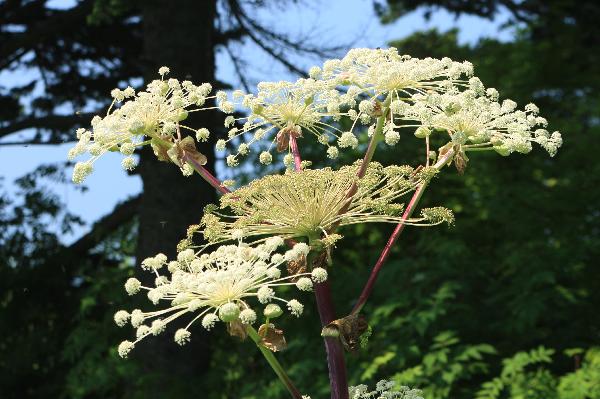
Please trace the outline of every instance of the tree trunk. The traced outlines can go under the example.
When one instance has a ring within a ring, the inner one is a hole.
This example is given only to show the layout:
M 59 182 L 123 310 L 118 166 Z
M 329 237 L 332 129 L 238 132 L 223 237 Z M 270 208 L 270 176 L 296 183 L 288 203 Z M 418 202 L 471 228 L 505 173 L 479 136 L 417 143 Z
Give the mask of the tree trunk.
M 142 7 L 144 52 L 143 64 L 146 82 L 158 77 L 159 66 L 168 66 L 172 72 L 167 76 L 190 80 L 196 84 L 204 82 L 214 82 L 215 68 L 214 48 L 216 5 L 214 1 L 181 0 L 174 1 L 146 0 L 140 3 Z M 184 237 L 188 226 L 199 222 L 205 205 L 214 201 L 216 196 L 214 189 L 203 181 L 198 175 L 183 177 L 179 169 L 173 164 L 158 161 L 149 149 L 142 153 L 139 169 L 143 184 L 143 191 L 139 213 L 139 233 L 137 245 L 137 260 L 163 252 L 171 259 L 175 256 L 177 243 Z M 140 353 L 149 372 L 174 373 L 180 378 L 188 374 L 195 379 L 209 366 L 208 342 L 201 328 L 194 328 L 191 343 L 183 349 L 177 346 L 171 337 L 162 335 L 153 341 L 140 346 Z M 215 118 L 208 112 L 192 113 L 185 122 L 188 126 L 205 127 L 214 132 Z M 209 169 L 214 168 L 214 146 L 212 141 L 198 147 L 209 159 Z M 171 336 L 179 326 L 174 326 L 163 333 Z M 162 396 L 158 390 L 156 397 Z

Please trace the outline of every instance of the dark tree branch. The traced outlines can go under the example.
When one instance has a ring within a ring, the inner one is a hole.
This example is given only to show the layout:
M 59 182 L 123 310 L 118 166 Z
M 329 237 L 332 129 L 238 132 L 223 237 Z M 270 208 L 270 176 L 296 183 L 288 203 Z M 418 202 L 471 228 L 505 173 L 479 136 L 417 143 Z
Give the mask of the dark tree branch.
M 347 45 L 342 45 L 328 48 L 310 47 L 304 44 L 304 40 L 293 41 L 284 35 L 276 33 L 266 28 L 250 18 L 248 18 L 245 14 L 241 14 L 241 18 L 257 32 L 263 35 L 265 39 L 274 42 L 279 42 L 282 46 L 290 48 L 299 53 L 310 54 L 318 56 L 322 58 L 327 58 L 331 57 L 333 53 L 340 51 L 347 48 Z
M 67 130 L 81 123 L 89 123 L 90 119 L 97 113 L 77 113 L 79 114 L 67 115 L 51 115 L 39 117 L 31 116 L 16 121 L 8 125 L 0 127 L 0 138 L 23 130 L 31 128 L 53 130 Z
M 87 253 L 91 249 L 97 245 L 118 228 L 131 220 L 137 213 L 141 199 L 141 195 L 139 195 L 119 204 L 113 209 L 113 211 L 93 224 L 91 231 L 83 236 L 68 248 L 71 253 L 78 255 L 82 255 Z
M 29 29 L 24 33 L 20 33 L 9 40 L 4 41 L 0 46 L 0 60 L 14 60 L 13 55 L 17 52 L 25 53 L 29 50 L 33 49 L 40 44 L 40 38 L 51 38 L 55 36 L 58 31 L 62 30 L 65 26 L 81 24 L 85 23 L 86 17 L 91 13 L 93 5 L 93 0 L 84 0 L 74 7 L 65 11 L 53 11 L 51 17 L 50 15 L 41 22 L 37 23 L 35 29 Z M 7 67 L 6 62 L 0 64 L 0 69 Z
M 305 72 L 300 69 L 287 60 L 285 57 L 278 53 L 273 49 L 265 44 L 254 33 L 245 23 L 241 15 L 243 14 L 241 9 L 237 1 L 233 0 L 229 0 L 229 4 L 232 14 L 239 25 L 245 31 L 247 36 L 264 51 L 272 57 L 278 61 L 292 72 L 297 74 L 301 76 L 307 76 Z
M 239 27 L 235 27 L 237 28 L 230 29 L 222 32 L 216 37 L 215 42 L 216 45 L 226 45 L 232 41 L 238 41 L 242 40 L 245 35 L 245 30 Z
M 48 145 L 61 144 L 70 143 L 76 141 L 68 141 L 60 140 L 55 138 L 51 138 L 47 140 L 36 140 L 22 141 L 4 142 L 0 142 L 0 147 L 21 146 L 25 147 L 34 145 Z
M 231 59 L 234 66 L 235 71 L 240 80 L 240 81 L 246 92 L 250 92 L 250 88 L 246 78 L 245 79 L 244 72 L 244 67 L 242 64 L 241 60 L 237 59 L 233 54 L 229 46 L 225 46 L 225 49 Z

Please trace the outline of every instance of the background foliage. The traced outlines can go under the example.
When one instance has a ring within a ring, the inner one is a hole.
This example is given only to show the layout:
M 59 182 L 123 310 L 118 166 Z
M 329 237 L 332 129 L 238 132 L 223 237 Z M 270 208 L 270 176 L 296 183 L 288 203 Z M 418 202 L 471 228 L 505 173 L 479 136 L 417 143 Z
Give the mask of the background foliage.
M 510 43 L 487 38 L 471 46 L 457 43 L 457 31 L 423 31 L 393 43 L 404 54 L 471 60 L 483 82 L 523 105 L 533 99 L 553 127 L 562 131 L 566 142 L 556 158 L 549 159 L 539 151 L 524 157 L 503 158 L 485 153 L 472 156 L 464 177 L 449 169 L 431 185 L 423 204 L 443 204 L 455 210 L 457 220 L 454 228 L 407 229 L 382 272 L 373 297 L 364 309 L 374 333 L 365 349 L 347 356 L 353 384 L 391 376 L 398 382 L 424 389 L 426 398 L 600 399 L 600 270 L 600 166 L 595 158 L 600 151 L 599 29 L 600 8 L 594 2 L 536 1 L 392 1 L 376 3 L 382 20 L 391 21 L 419 6 L 444 7 L 458 14 L 469 13 L 494 18 L 502 6 L 512 14 L 508 24 L 519 31 Z M 163 336 L 145 344 L 148 352 L 123 362 L 116 356 L 115 344 L 126 337 L 112 322 L 112 314 L 131 300 L 123 294 L 122 282 L 135 272 L 136 239 L 142 222 L 134 211 L 121 218 L 105 218 L 93 235 L 66 248 L 47 224 L 59 222 L 64 232 L 79 223 L 45 187 L 61 177 L 60 169 L 47 166 L 19 180 L 19 193 L 0 199 L 0 391 L 2 398 L 45 397 L 84 398 L 172 398 L 188 396 L 215 398 L 279 398 L 286 395 L 250 343 L 234 344 L 232 338 L 216 332 L 179 349 Z M 348 228 L 334 255 L 332 280 L 338 314 L 348 312 L 392 228 Z M 307 316 L 283 323 L 290 348 L 280 356 L 297 385 L 316 398 L 327 396 L 327 375 L 317 317 L 307 296 Z M 94 48 L 92 29 L 121 30 L 137 12 L 118 1 L 82 2 L 84 21 L 69 30 Z M 103 93 L 117 81 L 144 72 L 132 69 L 143 39 L 133 36 L 109 49 L 124 60 L 121 69 L 108 76 L 99 91 Z M 415 162 L 420 159 L 409 133 L 394 150 L 383 150 L 375 155 L 381 163 Z M 69 99 L 85 96 L 80 87 L 56 84 L 54 96 Z M 258 7 L 260 2 L 224 2 L 220 17 L 233 18 L 236 5 Z M 62 55 L 69 49 L 44 47 L 57 67 L 69 64 Z M 4 106 L 5 121 L 20 122 L 18 107 Z M 3 93 L 2 101 L 9 105 L 19 93 Z M 49 126 L 58 134 L 69 135 L 68 128 Z M 5 40 L 2 66 L 9 66 Z M 14 23 L 5 12 L 0 24 Z M 35 13 L 22 23 L 35 24 Z M 6 11 L 16 1 L 0 3 Z M 230 37 L 249 33 L 229 31 Z M 189 354 L 202 354 L 194 362 Z

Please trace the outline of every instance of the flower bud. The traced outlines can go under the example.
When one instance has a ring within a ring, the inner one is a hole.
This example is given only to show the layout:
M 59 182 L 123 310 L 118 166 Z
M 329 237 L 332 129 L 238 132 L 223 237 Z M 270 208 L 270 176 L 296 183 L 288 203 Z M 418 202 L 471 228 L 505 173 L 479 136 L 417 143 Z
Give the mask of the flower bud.
M 430 135 L 431 134 L 431 130 L 423 126 L 419 126 L 421 127 L 417 128 L 414 134 L 417 138 L 424 138 Z
M 275 304 L 270 304 L 265 307 L 264 311 L 264 315 L 269 318 L 273 319 L 278 317 L 282 315 L 283 312 L 279 305 Z
M 219 318 L 224 322 L 231 322 L 237 319 L 240 313 L 240 309 L 239 308 L 236 304 L 230 302 L 223 305 L 219 308 Z

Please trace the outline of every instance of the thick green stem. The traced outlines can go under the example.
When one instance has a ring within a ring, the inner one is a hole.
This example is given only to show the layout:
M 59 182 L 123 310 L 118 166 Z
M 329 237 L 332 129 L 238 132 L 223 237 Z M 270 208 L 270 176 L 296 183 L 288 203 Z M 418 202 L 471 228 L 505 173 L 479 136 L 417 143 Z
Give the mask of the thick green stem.
M 389 107 L 391 100 L 391 95 L 388 96 L 381 106 L 382 108 L 382 114 L 378 117 L 375 130 L 371 138 L 366 152 L 361 163 L 361 165 L 357 173 L 359 179 L 363 178 L 372 159 L 378 143 L 383 139 L 383 130 L 389 109 Z M 358 187 L 358 183 L 353 183 L 346 193 L 346 198 L 351 198 L 356 194 Z M 338 212 L 341 214 L 347 211 L 351 204 L 349 200 L 346 205 Z
M 255 343 L 267 361 L 282 383 L 286 388 L 290 394 L 294 399 L 302 399 L 302 395 L 294 385 L 291 380 L 273 354 L 273 353 L 262 344 L 262 339 L 256 330 L 252 326 L 247 326 L 248 335 Z
M 382 115 L 378 117 L 375 130 L 373 134 L 370 139 L 368 147 L 363 159 L 361 166 L 357 174 L 359 178 L 362 178 L 366 172 L 368 165 L 372 159 L 378 143 L 383 139 L 383 130 L 389 109 L 389 107 L 391 100 L 391 96 L 389 94 L 381 106 L 382 108 Z M 355 188 L 351 195 L 355 195 L 356 188 Z

